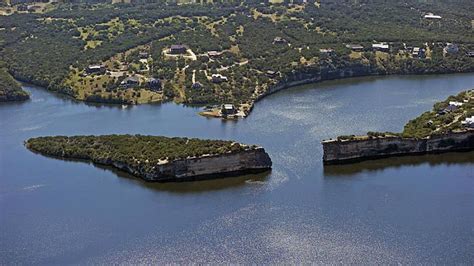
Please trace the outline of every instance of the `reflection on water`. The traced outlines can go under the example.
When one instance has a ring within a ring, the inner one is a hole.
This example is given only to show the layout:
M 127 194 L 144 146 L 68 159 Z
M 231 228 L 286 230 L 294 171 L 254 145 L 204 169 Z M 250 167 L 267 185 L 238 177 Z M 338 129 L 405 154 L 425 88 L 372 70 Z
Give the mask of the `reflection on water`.
M 124 178 L 134 183 L 149 189 L 160 191 L 166 191 L 176 193 L 194 193 L 235 188 L 250 183 L 265 182 L 271 174 L 271 170 L 261 173 L 252 174 L 236 176 L 228 176 L 221 178 L 195 181 L 177 182 L 168 182 L 164 183 L 156 182 L 147 182 L 139 178 L 125 172 L 112 167 L 94 164 L 97 167 L 104 170 L 113 172 L 115 174 L 120 178 Z
M 427 164 L 432 167 L 439 165 L 457 165 L 470 164 L 474 163 L 474 152 L 454 152 L 450 153 L 433 154 L 410 156 L 405 156 L 385 158 L 352 163 L 348 164 L 332 165 L 324 165 L 324 177 L 347 177 L 358 174 L 362 172 L 375 172 L 382 171 L 388 168 L 397 168 L 409 166 L 416 166 L 424 164 Z

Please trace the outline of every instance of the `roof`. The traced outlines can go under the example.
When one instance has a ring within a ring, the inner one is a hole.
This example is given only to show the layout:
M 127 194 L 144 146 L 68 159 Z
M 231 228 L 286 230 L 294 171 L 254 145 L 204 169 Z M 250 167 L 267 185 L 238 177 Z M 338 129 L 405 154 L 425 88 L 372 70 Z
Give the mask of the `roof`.
M 434 15 L 433 13 L 429 13 L 425 15 L 424 18 L 427 19 L 441 19 L 442 17 L 438 15 Z
M 372 48 L 388 49 L 389 49 L 389 45 L 384 43 L 375 43 L 377 44 L 372 44 Z
M 278 36 L 274 38 L 274 41 L 287 41 L 283 38 Z
M 362 45 L 354 44 L 347 44 L 346 47 L 350 49 L 363 49 L 364 47 Z
M 102 65 L 89 65 L 88 68 L 91 69 L 99 69 L 105 67 Z
M 128 77 L 123 80 L 122 83 L 127 83 L 129 81 L 134 82 L 138 82 L 138 80 L 139 82 L 138 77 L 134 76 L 130 76 L 132 77 Z
M 155 78 L 149 78 L 147 81 L 151 83 L 154 82 L 160 82 L 160 80 Z
M 212 74 L 212 78 L 219 78 L 226 79 L 227 77 L 220 74 Z
M 235 109 L 234 105 L 232 104 L 224 104 L 223 107 L 224 109 L 231 110 Z
M 334 50 L 330 48 L 326 49 L 320 49 L 320 52 L 323 53 L 329 53 L 334 52 Z
M 173 50 L 178 49 L 185 49 L 187 48 L 183 45 L 179 44 L 180 45 L 175 44 L 173 45 L 171 45 L 171 49 Z
M 214 51 L 209 51 L 207 54 L 210 56 L 217 56 L 221 54 L 220 52 Z
M 463 103 L 455 101 L 451 101 L 450 100 L 449 105 L 456 106 L 462 106 L 463 104 Z
M 474 123 L 474 116 L 473 116 L 466 118 L 464 122 L 469 123 L 467 124 L 471 124 Z

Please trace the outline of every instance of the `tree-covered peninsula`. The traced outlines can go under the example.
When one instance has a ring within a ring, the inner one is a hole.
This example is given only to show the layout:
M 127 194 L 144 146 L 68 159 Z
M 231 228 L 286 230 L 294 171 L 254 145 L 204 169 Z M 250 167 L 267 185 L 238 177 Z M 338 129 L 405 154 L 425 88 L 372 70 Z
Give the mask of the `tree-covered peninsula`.
M 223 176 L 251 172 L 265 171 L 271 168 L 271 162 L 270 158 L 263 148 L 256 146 L 249 146 L 230 141 L 214 140 L 206 140 L 190 138 L 172 138 L 157 136 L 129 135 L 103 135 L 101 136 L 60 136 L 31 138 L 24 143 L 28 149 L 43 155 L 66 159 L 86 160 L 94 163 L 112 166 L 149 181 L 178 181 L 211 176 Z
M 29 94 L 21 88 L 20 84 L 7 72 L 5 68 L 0 67 L 0 102 L 17 101 L 23 101 L 29 99 Z
M 7 16 L 0 16 L 0 58 L 8 63 L 8 70 L 18 79 L 30 82 L 84 101 L 135 104 L 171 100 L 182 103 L 214 105 L 231 104 L 230 114 L 245 115 L 249 113 L 254 102 L 273 91 L 293 85 L 330 79 L 369 75 L 449 73 L 474 71 L 474 41 L 472 17 L 469 11 L 474 9 L 474 1 L 464 0 L 442 1 L 356 1 L 352 0 L 330 1 L 212 1 L 146 1 L 134 0 L 113 4 L 108 1 L 60 1 L 51 9 L 39 12 L 15 12 Z M 211 110 L 208 114 L 216 116 L 227 114 L 227 110 Z
M 431 111 L 426 112 L 414 119 L 409 121 L 405 126 L 403 132 L 399 133 L 385 132 L 370 132 L 364 136 L 357 136 L 353 135 L 345 136 L 340 136 L 336 139 L 322 141 L 324 153 L 323 160 L 325 164 L 344 163 L 375 158 L 431 153 L 437 153 L 455 151 L 470 151 L 474 150 L 474 90 L 467 90 L 453 96 L 449 96 L 446 100 L 436 103 Z

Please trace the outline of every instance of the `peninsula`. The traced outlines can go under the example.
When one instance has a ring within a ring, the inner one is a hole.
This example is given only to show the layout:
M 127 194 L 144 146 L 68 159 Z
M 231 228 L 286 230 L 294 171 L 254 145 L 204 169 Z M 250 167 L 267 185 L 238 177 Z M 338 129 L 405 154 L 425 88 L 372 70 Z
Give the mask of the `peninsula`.
M 29 99 L 29 94 L 21 88 L 20 84 L 12 77 L 10 75 L 6 70 L 6 69 L 0 67 L 0 102 L 20 101 L 24 101 Z
M 230 141 L 193 139 L 189 138 L 172 138 L 157 136 L 129 135 L 103 135 L 101 136 L 58 136 L 30 138 L 25 143 L 26 147 L 32 151 L 48 156 L 65 159 L 85 160 L 94 163 L 113 167 L 129 173 L 146 181 L 164 182 L 185 181 L 232 176 L 250 173 L 263 172 L 271 169 L 272 162 L 269 156 L 262 147 L 245 145 Z
M 364 136 L 340 136 L 336 139 L 326 140 L 322 142 L 324 154 L 323 159 L 324 164 L 336 164 L 343 163 L 395 156 L 448 152 L 453 151 L 470 151 L 474 150 L 474 90 L 462 92 L 455 96 L 451 96 L 446 100 L 435 104 L 433 110 L 425 113 L 415 119 L 410 121 L 406 124 L 402 133 L 397 133 L 387 132 L 383 133 L 377 132 L 370 132 Z

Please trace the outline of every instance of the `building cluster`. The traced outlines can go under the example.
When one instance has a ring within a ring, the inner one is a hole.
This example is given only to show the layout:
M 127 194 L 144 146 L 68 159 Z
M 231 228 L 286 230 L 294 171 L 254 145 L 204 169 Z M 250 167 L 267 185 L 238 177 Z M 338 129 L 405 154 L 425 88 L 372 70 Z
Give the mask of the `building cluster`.
M 437 115 L 444 115 L 451 112 L 455 111 L 464 104 L 461 102 L 454 101 L 450 101 L 447 107 L 439 111 L 438 111 Z
M 141 87 L 145 87 L 153 91 L 161 91 L 162 89 L 162 85 L 161 80 L 154 78 L 148 78 L 143 82 L 142 83 L 140 77 L 134 75 L 132 76 L 126 77 L 126 78 L 122 80 L 119 86 L 119 87 L 123 89 L 127 89 Z

